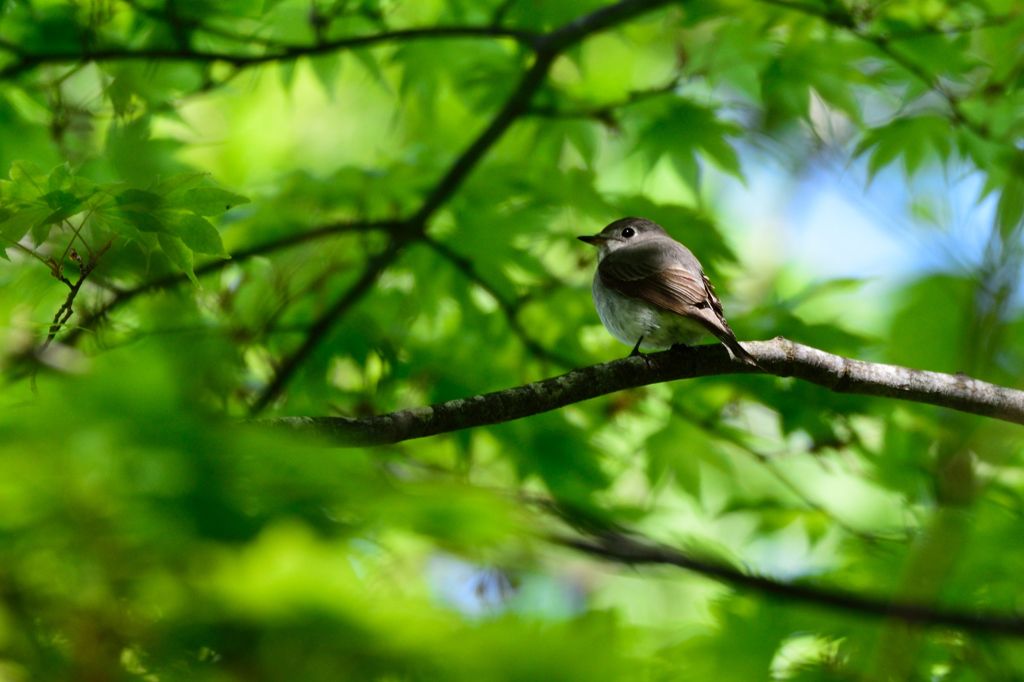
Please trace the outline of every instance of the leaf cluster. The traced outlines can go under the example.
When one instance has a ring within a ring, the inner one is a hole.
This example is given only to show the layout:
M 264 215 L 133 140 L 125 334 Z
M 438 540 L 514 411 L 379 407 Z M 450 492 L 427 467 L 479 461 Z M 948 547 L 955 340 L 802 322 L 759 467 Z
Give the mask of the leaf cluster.
M 148 255 L 159 249 L 198 286 L 193 270 L 194 254 L 206 254 L 228 258 L 220 234 L 206 218 L 219 215 L 250 200 L 242 196 L 216 187 L 200 186 L 207 177 L 204 173 L 183 174 L 155 182 L 144 190 L 131 187 L 124 183 L 94 183 L 85 177 L 71 173 L 67 163 L 56 167 L 47 175 L 29 161 L 15 161 L 10 172 L 10 180 L 0 181 L 0 235 L 6 242 L 34 254 L 46 243 L 55 227 L 69 227 L 78 239 L 87 222 L 98 241 L 108 234 L 111 240 L 118 236 L 137 245 Z M 63 264 L 50 258 L 49 263 L 57 277 L 63 276 Z M 19 244 L 29 233 L 34 247 L 33 251 Z M 10 260 L 6 252 L 7 247 L 2 250 L 3 259 Z

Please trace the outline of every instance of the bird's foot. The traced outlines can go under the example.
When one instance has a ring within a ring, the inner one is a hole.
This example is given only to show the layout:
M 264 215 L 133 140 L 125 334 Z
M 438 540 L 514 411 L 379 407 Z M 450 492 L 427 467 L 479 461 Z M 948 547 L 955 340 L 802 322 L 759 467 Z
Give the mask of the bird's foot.
M 650 358 L 647 354 L 641 353 L 639 349 L 644 337 L 641 337 L 637 342 L 633 349 L 628 357 L 632 357 L 637 356 L 641 357 L 644 361 L 646 366 L 649 368 L 652 366 L 652 362 Z
M 640 346 L 644 338 L 642 335 L 632 350 L 629 356 L 630 357 L 641 355 L 640 350 Z

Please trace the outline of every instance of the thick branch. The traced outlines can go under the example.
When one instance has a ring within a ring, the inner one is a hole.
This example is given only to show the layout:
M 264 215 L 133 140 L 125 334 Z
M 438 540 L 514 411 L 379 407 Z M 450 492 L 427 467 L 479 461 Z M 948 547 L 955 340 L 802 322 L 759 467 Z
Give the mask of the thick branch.
M 669 381 L 707 376 L 758 372 L 756 368 L 732 361 L 723 345 L 715 344 L 626 358 L 573 371 L 565 375 L 493 393 L 361 419 L 338 417 L 291 417 L 268 420 L 262 423 L 289 427 L 323 437 L 340 446 L 366 446 L 392 444 L 406 440 L 516 420 L 625 389 Z M 743 345 L 769 373 L 784 377 L 793 376 L 836 392 L 888 397 L 940 406 L 1024 425 L 1024 392 L 979 381 L 960 374 L 952 375 L 842 358 L 780 337 L 766 342 L 748 342 Z
M 562 544 L 595 555 L 626 564 L 661 564 L 677 566 L 719 580 L 740 588 L 750 589 L 785 599 L 845 610 L 872 616 L 893 617 L 910 623 L 940 625 L 977 631 L 1024 636 L 1024 617 L 1009 615 L 956 612 L 912 603 L 891 602 L 878 598 L 790 583 L 786 583 L 740 572 L 730 567 L 694 558 L 678 550 L 637 540 L 621 534 L 608 534 L 595 539 L 560 538 Z

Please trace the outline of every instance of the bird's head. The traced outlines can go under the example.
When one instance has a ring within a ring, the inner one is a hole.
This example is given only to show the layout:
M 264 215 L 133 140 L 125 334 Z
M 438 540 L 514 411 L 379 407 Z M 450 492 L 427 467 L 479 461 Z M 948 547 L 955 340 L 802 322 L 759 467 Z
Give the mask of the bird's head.
M 591 236 L 579 236 L 578 239 L 598 248 L 599 261 L 615 250 L 640 242 L 659 237 L 664 238 L 669 236 L 662 227 L 650 220 L 636 217 L 628 217 L 616 221 L 610 224 L 599 233 Z

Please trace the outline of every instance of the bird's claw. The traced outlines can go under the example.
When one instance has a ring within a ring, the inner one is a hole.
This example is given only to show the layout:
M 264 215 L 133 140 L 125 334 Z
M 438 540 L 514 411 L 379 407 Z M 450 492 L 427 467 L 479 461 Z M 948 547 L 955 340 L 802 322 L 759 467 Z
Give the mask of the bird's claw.
M 632 350 L 629 357 L 641 355 L 640 352 L 640 346 L 645 336 L 641 336 Z
M 640 352 L 640 346 L 644 338 L 645 337 L 641 337 L 637 342 L 633 349 L 628 357 L 633 357 L 638 356 L 644 359 L 645 364 L 649 369 L 652 365 L 652 362 L 648 355 Z

